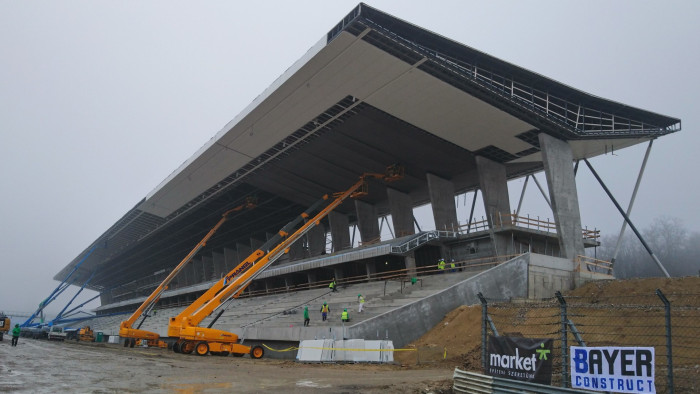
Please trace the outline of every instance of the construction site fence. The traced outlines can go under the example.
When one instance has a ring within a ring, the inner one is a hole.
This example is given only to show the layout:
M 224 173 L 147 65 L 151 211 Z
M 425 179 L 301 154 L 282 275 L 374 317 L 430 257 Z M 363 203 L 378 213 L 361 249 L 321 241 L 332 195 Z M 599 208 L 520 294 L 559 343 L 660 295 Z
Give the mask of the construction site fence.
M 562 296 L 559 292 L 554 298 L 535 301 L 486 299 L 480 294 L 482 312 L 481 367 L 483 372 L 486 364 L 488 335 L 499 336 L 553 339 L 553 351 L 552 386 L 571 388 L 569 357 L 570 346 L 600 346 L 653 347 L 655 356 L 655 385 L 657 393 L 690 393 L 700 392 L 700 301 L 700 293 L 690 294 L 664 294 L 660 289 L 642 294 L 636 292 L 631 288 L 626 296 L 602 297 L 592 293 L 588 296 Z

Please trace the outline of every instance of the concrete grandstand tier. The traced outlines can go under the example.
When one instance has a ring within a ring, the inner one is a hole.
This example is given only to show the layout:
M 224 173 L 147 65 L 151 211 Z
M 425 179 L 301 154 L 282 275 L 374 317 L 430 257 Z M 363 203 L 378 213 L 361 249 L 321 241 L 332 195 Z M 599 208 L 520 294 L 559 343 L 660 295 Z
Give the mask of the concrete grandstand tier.
M 259 202 L 255 209 L 236 213 L 179 276 L 171 289 L 188 288 L 190 303 L 207 284 L 218 279 L 321 196 L 346 189 L 364 172 L 382 172 L 388 166 L 399 162 L 406 170 L 403 178 L 389 186 L 373 181 L 359 203 L 346 202 L 337 209 L 330 221 L 324 220 L 278 263 L 279 274 L 253 283 L 253 287 L 269 288 L 346 276 L 365 270 L 368 275 L 382 270 L 381 264 L 417 267 L 435 264 L 436 258 L 482 251 L 484 255 L 506 255 L 543 246 L 556 256 L 566 254 L 570 260 L 582 251 L 578 205 L 562 207 L 561 200 L 576 195 L 571 167 L 551 164 L 592 157 L 643 142 L 680 130 L 680 120 L 597 97 L 460 44 L 361 3 L 339 23 L 329 22 L 330 31 L 255 100 L 57 274 L 53 278 L 62 282 L 93 246 L 98 246 L 75 273 L 72 282 L 82 283 L 92 276 L 86 287 L 101 292 L 103 305 L 133 302 L 149 293 L 204 235 L 226 210 L 255 195 Z M 377 219 L 391 215 L 399 237 L 414 234 L 412 208 L 430 202 L 437 230 L 457 232 L 460 241 L 436 240 L 382 261 L 365 257 L 351 269 L 321 267 L 305 272 L 286 273 L 282 270 L 293 262 L 342 252 L 348 245 L 345 225 L 360 227 L 364 247 L 376 241 Z M 555 222 L 572 217 L 565 236 L 553 241 L 540 234 L 501 234 L 490 230 L 517 222 L 501 219 L 510 214 L 504 182 L 543 170 L 554 180 L 568 177 L 564 188 L 554 188 Z M 480 189 L 490 210 L 488 229 L 482 229 L 490 244 L 460 234 L 452 203 L 454 194 Z M 336 233 L 336 239 L 326 243 L 328 233 Z

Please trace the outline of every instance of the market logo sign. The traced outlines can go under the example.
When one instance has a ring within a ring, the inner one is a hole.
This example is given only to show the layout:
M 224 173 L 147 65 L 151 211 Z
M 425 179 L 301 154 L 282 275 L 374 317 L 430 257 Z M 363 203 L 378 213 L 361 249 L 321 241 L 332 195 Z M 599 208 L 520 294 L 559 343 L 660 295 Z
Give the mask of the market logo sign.
M 492 376 L 544 384 L 551 384 L 552 356 L 551 354 L 553 339 L 522 338 L 518 337 L 498 337 L 490 336 L 488 343 L 488 354 L 485 373 Z
M 610 391 L 618 393 L 655 393 L 654 373 L 655 365 L 654 347 L 576 347 L 572 346 L 570 354 L 571 376 L 571 388 L 599 391 Z

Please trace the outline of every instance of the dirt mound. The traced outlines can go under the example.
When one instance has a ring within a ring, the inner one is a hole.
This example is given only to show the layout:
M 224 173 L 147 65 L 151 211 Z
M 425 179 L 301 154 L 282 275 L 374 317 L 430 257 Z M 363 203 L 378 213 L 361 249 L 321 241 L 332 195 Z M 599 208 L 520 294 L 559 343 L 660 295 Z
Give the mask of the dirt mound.
M 481 327 L 482 309 L 480 304 L 473 306 L 461 306 L 447 314 L 443 320 L 422 337 L 406 347 L 417 349 L 411 352 L 396 352 L 394 356 L 396 361 L 405 365 L 437 365 L 452 369 L 456 364 L 468 370 L 481 370 Z M 590 282 L 574 290 L 564 294 L 565 299 L 581 304 L 591 304 L 606 303 L 612 300 L 619 304 L 632 303 L 647 303 L 651 305 L 664 305 L 653 291 L 661 289 L 674 306 L 700 306 L 700 277 L 685 277 L 683 278 L 655 278 L 624 280 L 611 280 Z M 493 310 L 489 307 L 490 314 L 498 315 L 501 321 L 507 321 L 508 325 L 503 327 L 501 335 L 535 337 L 541 337 L 544 330 L 558 330 L 559 304 L 554 300 L 541 303 L 535 307 L 529 303 L 498 304 Z
M 586 302 L 594 304 L 607 299 L 627 300 L 642 297 L 657 297 L 654 292 L 659 288 L 669 300 L 680 302 L 685 306 L 700 306 L 700 298 L 698 294 L 700 290 L 700 277 L 683 277 L 681 278 L 646 278 L 623 280 L 610 280 L 589 282 L 578 288 L 564 294 L 565 297 L 575 297 L 577 302 Z

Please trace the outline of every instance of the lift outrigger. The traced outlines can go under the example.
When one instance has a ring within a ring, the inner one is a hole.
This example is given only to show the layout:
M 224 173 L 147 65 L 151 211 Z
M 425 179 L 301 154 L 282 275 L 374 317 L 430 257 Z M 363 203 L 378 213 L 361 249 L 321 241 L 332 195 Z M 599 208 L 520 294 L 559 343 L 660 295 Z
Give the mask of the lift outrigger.
M 167 348 L 167 342 L 160 340 L 159 334 L 150 331 L 139 329 L 149 314 L 149 313 L 156 304 L 165 290 L 167 290 L 169 284 L 174 278 L 196 254 L 226 221 L 231 213 L 247 209 L 253 209 L 257 204 L 257 200 L 253 197 L 247 197 L 244 203 L 236 207 L 225 212 L 222 217 L 216 224 L 194 248 L 185 257 L 161 283 L 152 293 L 127 320 L 121 322 L 119 333 L 120 337 L 125 338 L 124 347 L 135 347 L 137 340 L 146 341 L 149 347 L 156 347 Z M 144 316 L 136 328 L 132 326 L 140 316 Z
M 390 182 L 403 178 L 403 168 L 397 165 L 388 167 L 384 174 L 374 173 L 364 173 L 357 182 L 344 192 L 336 193 L 332 196 L 326 195 L 304 212 L 282 228 L 276 235 L 250 255 L 187 308 L 178 315 L 170 319 L 167 336 L 178 338 L 173 347 L 174 352 L 189 354 L 193 352 L 201 356 L 209 354 L 224 356 L 231 354 L 239 357 L 249 353 L 252 358 L 261 358 L 265 353 L 261 346 L 250 347 L 241 344 L 237 335 L 223 330 L 211 328 L 224 311 L 223 305 L 228 301 L 238 297 L 252 281 L 259 274 L 280 257 L 289 251 L 289 247 L 313 227 L 319 224 L 321 220 L 348 198 L 356 198 L 367 194 L 367 179 L 372 178 Z M 207 327 L 198 327 L 200 323 L 217 309 L 221 309 L 218 314 Z M 332 198 L 335 198 L 312 218 L 308 219 L 314 211 Z M 302 226 L 294 230 L 302 221 L 306 222 Z

